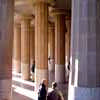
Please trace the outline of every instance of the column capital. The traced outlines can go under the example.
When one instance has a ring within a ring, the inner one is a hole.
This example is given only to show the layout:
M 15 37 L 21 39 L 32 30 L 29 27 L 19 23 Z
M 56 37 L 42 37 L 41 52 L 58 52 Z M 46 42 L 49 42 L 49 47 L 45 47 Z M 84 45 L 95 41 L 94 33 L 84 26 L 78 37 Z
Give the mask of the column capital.
M 35 17 L 33 15 L 29 14 L 21 14 L 21 20 L 31 20 Z
M 15 14 L 14 17 L 14 25 L 19 25 L 21 20 L 21 16 L 19 14 Z
M 66 17 L 67 13 L 67 10 L 65 9 L 54 8 L 51 10 L 51 14 L 54 16 L 59 15 L 65 15 Z
M 20 27 L 21 23 L 14 21 L 14 26 L 16 27 Z
M 54 4 L 55 6 L 55 0 L 29 0 L 31 4 L 35 5 L 36 4 L 42 3 L 46 3 L 53 6 Z

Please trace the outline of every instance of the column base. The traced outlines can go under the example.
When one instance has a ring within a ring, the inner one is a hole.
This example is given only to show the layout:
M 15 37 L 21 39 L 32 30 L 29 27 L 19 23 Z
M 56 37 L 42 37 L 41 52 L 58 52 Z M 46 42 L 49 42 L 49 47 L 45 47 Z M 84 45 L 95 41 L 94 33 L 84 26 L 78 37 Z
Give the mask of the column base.
M 10 80 L 0 80 L 0 100 L 12 100 L 11 89 L 11 81 L 13 80 L 8 79 Z
M 35 69 L 35 90 L 37 91 L 41 82 L 43 81 L 41 80 L 45 80 L 43 79 L 47 80 L 48 83 L 48 69 Z
M 79 87 L 75 87 L 71 85 L 72 86 L 69 86 L 68 96 L 68 100 L 100 100 L 100 87 L 98 88 L 91 88 Z
M 55 66 L 54 61 L 55 60 L 51 59 L 49 65 L 48 64 L 49 77 L 49 85 L 53 84 L 51 83 L 55 81 Z
M 63 65 L 55 64 L 55 81 L 58 83 L 65 83 L 65 65 Z
M 30 78 L 30 68 L 29 64 L 25 64 L 21 63 L 21 67 L 22 77 L 23 80 L 29 80 Z

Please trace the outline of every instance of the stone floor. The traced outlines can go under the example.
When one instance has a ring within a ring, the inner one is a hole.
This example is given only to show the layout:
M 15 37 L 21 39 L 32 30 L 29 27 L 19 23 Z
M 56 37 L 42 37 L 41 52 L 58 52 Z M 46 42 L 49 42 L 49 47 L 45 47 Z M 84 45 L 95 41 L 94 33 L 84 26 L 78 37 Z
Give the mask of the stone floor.
M 31 81 L 22 80 L 21 78 L 21 74 L 17 73 L 16 74 L 14 70 L 12 74 L 13 74 L 12 77 L 13 75 L 12 80 L 12 100 L 38 100 L 37 97 L 38 96 L 36 92 L 33 90 L 35 90 L 34 86 L 35 88 L 35 83 Z M 49 87 L 48 91 L 51 91 L 51 88 Z M 65 85 L 68 86 L 68 85 L 69 84 Z M 66 92 L 67 94 L 67 89 Z M 65 100 L 67 100 L 66 98 Z
M 13 99 L 11 100 L 37 100 L 37 94 L 38 93 L 34 92 L 34 84 L 35 86 L 34 82 L 29 81 L 25 81 L 21 79 L 21 74 L 16 73 L 13 71 L 12 85 L 12 95 Z

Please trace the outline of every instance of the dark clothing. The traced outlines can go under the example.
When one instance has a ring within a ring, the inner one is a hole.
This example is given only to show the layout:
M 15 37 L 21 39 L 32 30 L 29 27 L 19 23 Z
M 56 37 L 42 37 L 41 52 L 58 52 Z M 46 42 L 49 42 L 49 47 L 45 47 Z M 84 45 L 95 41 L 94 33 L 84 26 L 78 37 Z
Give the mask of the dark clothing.
M 32 67 L 32 71 L 34 74 L 35 70 L 35 64 L 33 64 Z
M 49 92 L 47 96 L 47 100 L 64 100 L 62 95 L 61 92 L 55 89 L 53 90 L 50 92 Z
M 47 91 L 46 90 L 46 86 L 43 84 L 41 84 L 40 87 L 38 94 L 38 100 L 46 100 Z
M 67 67 L 70 72 L 70 62 Z

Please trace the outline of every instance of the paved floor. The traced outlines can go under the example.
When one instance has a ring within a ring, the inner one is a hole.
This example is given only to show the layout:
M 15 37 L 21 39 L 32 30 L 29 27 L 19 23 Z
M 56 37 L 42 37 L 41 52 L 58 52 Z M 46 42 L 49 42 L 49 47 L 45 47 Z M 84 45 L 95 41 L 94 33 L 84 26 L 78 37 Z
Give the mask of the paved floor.
M 37 100 L 37 94 L 38 93 L 34 92 L 34 86 L 35 86 L 34 82 L 29 81 L 25 81 L 21 79 L 21 74 L 16 73 L 13 71 L 12 85 L 12 95 L 13 99 L 11 100 Z

